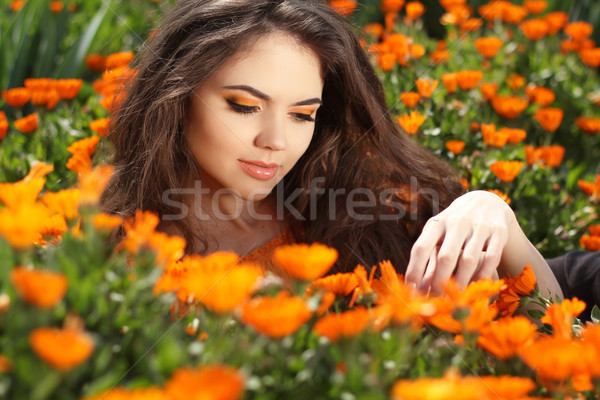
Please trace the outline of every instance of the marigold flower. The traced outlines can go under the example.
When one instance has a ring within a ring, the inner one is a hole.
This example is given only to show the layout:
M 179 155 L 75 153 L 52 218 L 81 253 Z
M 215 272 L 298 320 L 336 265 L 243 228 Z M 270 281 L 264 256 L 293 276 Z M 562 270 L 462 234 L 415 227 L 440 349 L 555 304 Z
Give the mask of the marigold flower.
M 92 121 L 89 126 L 92 131 L 96 133 L 102 137 L 105 137 L 108 132 L 108 128 L 110 123 L 110 118 L 103 118 Z
M 504 133 L 508 134 L 508 143 L 515 144 L 517 144 L 521 142 L 525 139 L 527 135 L 525 130 L 516 128 L 511 128 L 503 127 L 498 130 L 499 133 L 504 134 Z
M 76 218 L 79 216 L 78 211 L 79 200 L 81 194 L 79 189 L 68 189 L 57 192 L 46 192 L 41 198 L 42 203 L 46 205 L 53 212 L 63 216 L 67 220 Z
M 10 10 L 16 13 L 17 12 L 25 5 L 26 0 L 13 0 L 10 4 L 9 9 L 10 7 Z
M 528 102 L 520 97 L 514 96 L 505 96 L 497 95 L 492 98 L 491 102 L 492 106 L 497 113 L 502 117 L 508 119 L 514 119 L 519 115 L 527 108 Z
M 541 108 L 535 112 L 533 116 L 536 121 L 538 121 L 543 129 L 547 131 L 552 132 L 556 131 L 560 125 L 564 114 L 562 110 L 558 108 Z
M 104 213 L 95 214 L 92 218 L 92 222 L 94 226 L 97 230 L 112 231 L 121 225 L 123 219 L 119 216 L 115 215 L 111 215 Z
M 586 65 L 591 67 L 596 68 L 600 66 L 600 46 L 599 48 L 581 49 L 578 54 L 582 62 Z
M 14 88 L 2 91 L 2 97 L 6 102 L 6 103 L 12 107 L 20 107 L 24 105 L 29 101 L 31 97 L 31 93 L 29 89 L 23 87 Z
M 378 55 L 376 61 L 378 66 L 384 71 L 391 71 L 394 67 L 396 63 L 397 59 L 397 55 L 394 53 L 389 52 L 387 53 L 382 53 Z
M 507 3 L 503 11 L 502 17 L 503 21 L 507 23 L 516 25 L 521 23 L 523 19 L 527 16 L 528 12 L 525 8 L 511 3 Z
M 478 7 L 478 11 L 481 16 L 488 21 L 491 22 L 502 19 L 503 14 L 505 8 L 508 3 L 507 1 L 493 1 Z
M 505 130 L 496 130 L 494 124 L 481 124 L 481 127 L 484 144 L 496 147 L 501 147 L 505 146 L 508 141 L 510 133 Z
M 82 139 L 71 144 L 67 149 L 73 156 L 67 161 L 66 167 L 71 170 L 80 174 L 90 170 L 92 167 L 91 155 L 92 156 L 99 141 L 99 137 L 95 136 L 90 136 L 92 137 Z
M 314 326 L 314 330 L 317 335 L 327 337 L 330 341 L 335 342 L 342 338 L 349 338 L 358 335 L 366 329 L 371 319 L 368 309 L 363 308 L 359 308 L 338 314 L 334 313 L 328 314 L 318 320 Z
M 479 336 L 477 340 L 477 345 L 498 358 L 504 360 L 519 354 L 520 350 L 532 343 L 537 335 L 537 327 L 526 318 L 521 315 L 516 317 L 509 317 L 503 318 L 484 327 L 479 332 Z
M 355 275 L 357 282 L 357 288 L 355 288 L 350 303 L 350 307 L 353 307 L 357 298 L 371 294 L 373 291 L 372 285 L 375 272 L 377 270 L 377 266 L 372 267 L 368 278 L 364 265 L 359 265 L 354 269 L 353 274 Z
M 318 289 L 344 296 L 352 292 L 358 285 L 358 281 L 354 273 L 338 273 L 332 275 L 326 276 L 313 281 L 310 286 L 310 290 Z
M 37 129 L 38 125 L 38 113 L 34 113 L 14 121 L 14 125 L 16 129 L 25 134 L 31 133 Z
M 455 73 L 443 73 L 441 77 L 444 85 L 448 93 L 455 93 L 457 89 L 458 85 L 457 78 L 457 74 Z
M 430 98 L 433 92 L 437 87 L 439 82 L 430 78 L 419 78 L 415 81 L 419 94 L 424 98 Z
M 41 237 L 48 236 L 52 236 L 58 238 L 64 234 L 68 229 L 65 218 L 58 214 L 56 214 L 46 220 L 40 231 Z M 39 241 L 44 244 L 45 240 L 43 238 Z M 35 244 L 40 244 L 39 242 Z
M 88 68 L 93 71 L 101 71 L 105 69 L 106 67 L 105 59 L 103 55 L 99 54 L 90 54 L 85 57 L 85 62 Z
M 273 252 L 273 261 L 284 271 L 296 279 L 308 281 L 314 280 L 321 277 L 327 273 L 335 263 L 338 257 L 337 250 L 318 243 L 309 244 L 296 244 L 280 246 Z
M 470 90 L 476 87 L 479 83 L 483 77 L 483 72 L 476 70 L 465 70 L 456 72 L 456 80 L 458 84 L 462 90 Z
M 407 134 L 412 135 L 416 134 L 419 128 L 424 122 L 426 119 L 426 117 L 415 111 L 411 111 L 410 114 L 404 114 L 400 116 L 396 117 L 397 121 L 403 129 Z
M 171 235 L 161 232 L 154 232 L 148 239 L 148 245 L 156 252 L 155 265 L 166 265 L 181 258 L 185 254 L 186 241 L 184 238 L 176 235 Z
M 499 87 L 499 85 L 495 83 L 486 82 L 488 83 L 482 83 L 479 87 L 480 90 L 483 95 L 487 100 L 491 100 L 495 97 Z
M 0 225 L 0 236 L 2 236 L 16 249 L 25 249 L 31 247 L 39 237 L 41 232 L 50 213 L 47 208 L 40 204 L 34 203 L 35 204 L 25 205 L 11 209 L 7 207 L 0 209 L 0 219 L 2 222 Z
M 550 89 L 539 86 L 534 86 L 534 87 L 526 91 L 529 98 L 532 99 L 535 104 L 540 104 L 543 108 L 547 106 L 554 102 L 555 98 L 554 92 Z
M 577 317 L 585 310 L 586 304 L 575 297 L 572 299 L 566 299 L 561 303 L 552 304 L 547 308 L 546 313 L 541 319 L 541 321 L 552 326 L 553 327 L 554 335 L 562 338 L 568 341 L 572 336 L 571 332 L 572 328 L 573 318 Z
M 10 272 L 11 281 L 22 299 L 26 302 L 43 309 L 52 308 L 62 300 L 66 292 L 68 285 L 68 280 L 64 274 L 55 272 L 36 269 L 30 269 L 23 267 L 15 267 Z
M 557 382 L 561 382 L 571 377 L 573 373 L 581 369 L 581 360 L 585 359 L 581 343 L 571 340 L 565 340 L 564 338 L 555 336 L 548 336 L 540 339 L 528 346 L 522 349 L 520 355 L 524 362 L 532 368 L 541 379 L 549 379 Z
M 393 32 L 395 28 L 395 23 L 398 16 L 398 12 L 384 12 L 384 20 L 385 28 L 386 32 Z
M 456 155 L 460 154 L 464 150 L 465 144 L 465 142 L 460 140 L 448 140 L 450 141 L 446 141 L 445 145 L 447 149 L 451 152 Z
M 413 2 L 408 2 L 405 7 L 405 11 L 407 16 L 412 20 L 415 20 L 419 18 L 424 14 L 426 9 L 425 8 L 423 4 L 417 1 L 411 1 Z
M 6 135 L 7 134 L 9 125 L 7 120 L 5 119 L 0 119 L 0 140 L 4 138 Z
M 547 1 L 543 0 L 524 0 L 523 5 L 527 10 L 529 13 L 534 14 L 539 14 L 543 12 L 547 7 Z
M 130 51 L 126 51 L 122 52 L 119 52 L 108 55 L 105 59 L 105 67 L 109 69 L 113 69 L 127 66 L 131 62 L 134 57 L 134 53 Z
M 381 5 L 382 10 L 384 14 L 391 12 L 399 12 L 402 8 L 404 6 L 405 0 L 382 0 Z
M 412 58 L 414 59 L 418 59 L 422 57 L 425 54 L 426 50 L 424 46 L 420 44 L 410 44 L 409 47 L 410 53 Z
M 330 7 L 339 14 L 346 17 L 352 15 L 355 10 L 357 6 L 357 2 L 354 0 L 329 0 L 328 6 Z
M 83 206 L 98 204 L 100 199 L 100 197 L 108 183 L 114 171 L 114 167 L 111 165 L 100 165 L 94 168 L 86 170 L 78 176 L 78 186 L 81 192 L 80 203 Z
M 541 39 L 549 33 L 550 29 L 549 23 L 545 19 L 540 18 L 536 19 L 531 19 L 527 20 L 520 24 L 519 28 L 528 39 L 534 41 Z
M 94 344 L 92 338 L 87 334 L 79 330 L 70 328 L 64 329 L 59 329 L 44 327 L 33 330 L 29 337 L 31 347 L 37 355 L 54 368 L 61 371 L 68 371 L 78 366 L 88 359 L 93 352 L 94 348 Z
M 148 245 L 150 238 L 154 233 L 159 221 L 158 215 L 150 211 L 146 211 L 136 210 L 135 215 L 128 218 L 123 222 L 123 228 L 125 232 L 125 237 L 122 241 L 119 246 L 124 248 L 131 253 L 137 253 L 143 247 Z
M 137 388 L 133 389 L 127 389 L 120 387 L 116 387 L 92 396 L 82 398 L 81 400 L 171 400 L 169 398 L 162 388 L 156 387 Z
M 30 100 L 33 105 L 40 106 L 46 106 L 47 109 L 50 110 L 56 107 L 56 106 L 60 100 L 60 96 L 56 90 L 54 88 L 46 90 L 31 90 L 31 96 Z
M 24 179 L 15 183 L 0 183 L 0 200 L 8 209 L 15 208 L 27 207 L 34 204 L 38 196 L 45 184 L 45 178 L 42 177 L 38 178 Z
M 580 239 L 580 243 L 582 247 L 586 250 L 591 251 L 600 251 L 600 236 L 581 235 L 583 236 Z
M 482 37 L 475 40 L 474 44 L 478 52 L 484 57 L 489 59 L 494 58 L 503 45 L 503 41 L 497 37 Z
M 430 53 L 430 58 L 431 62 L 436 64 L 441 63 L 446 63 L 449 61 L 450 55 L 450 51 L 447 49 L 438 49 Z
M 600 236 L 600 224 L 598 225 L 590 225 L 588 228 L 589 231 L 592 236 L 596 236 L 596 237 Z
M 568 14 L 564 12 L 560 11 L 557 11 L 546 14 L 545 18 L 549 25 L 549 30 L 548 35 L 554 35 L 564 27 L 568 20 Z
M 73 99 L 79 92 L 82 86 L 83 82 L 81 79 L 60 79 L 55 82 L 55 87 L 57 91 L 62 99 Z
M 553 145 L 549 146 L 543 146 L 539 148 L 540 152 L 539 158 L 543 160 L 546 165 L 552 168 L 556 167 L 560 165 L 563 159 L 565 152 L 565 148 L 559 145 Z
M 2 355 L 0 355 L 0 373 L 9 373 L 12 371 L 14 363 L 13 363 L 11 359 Z
M 461 22 L 459 26 L 459 31 L 461 35 L 478 30 L 482 27 L 483 23 L 480 19 L 476 18 L 470 18 Z
M 526 82 L 525 78 L 521 75 L 513 73 L 508 77 L 506 81 L 510 88 L 515 91 L 525 86 Z
M 522 168 L 523 164 L 521 161 L 497 161 L 490 165 L 491 172 L 495 175 L 503 182 L 512 182 L 515 178 Z
M 318 309 L 316 310 L 315 314 L 319 316 L 320 316 L 326 313 L 334 303 L 336 299 L 336 295 L 334 293 L 330 292 L 326 292 L 323 296 L 321 300 L 321 302 Z M 350 307 L 351 307 L 355 304 L 351 300 L 351 303 Z
M 491 193 L 495 194 L 501 198 L 509 205 L 510 205 L 511 201 L 507 194 L 496 189 L 491 189 L 493 190 L 485 190 Z
M 523 269 L 519 275 L 512 278 L 506 281 L 507 286 L 514 290 L 516 294 L 526 296 L 530 294 L 536 288 L 537 284 L 535 275 L 531 267 L 528 263 Z
M 216 365 L 211 366 L 202 366 L 194 368 L 184 368 L 175 370 L 170 379 L 165 383 L 164 390 L 170 400 L 186 400 L 198 398 L 199 395 L 207 399 L 224 400 L 236 400 L 241 398 L 243 394 L 245 386 L 245 381 L 241 373 L 234 369 L 226 366 Z
M 580 188 L 585 194 L 589 195 L 593 202 L 600 202 L 600 174 L 596 175 L 595 183 L 584 181 L 582 180 L 578 180 L 578 184 Z
M 586 22 L 582 21 L 573 22 L 569 23 L 564 27 L 564 31 L 566 35 L 570 37 L 574 42 L 580 42 L 588 38 L 592 34 L 593 30 L 593 26 Z
M 259 332 L 272 338 L 281 338 L 294 333 L 311 318 L 312 314 L 308 307 L 302 299 L 298 297 L 292 297 L 286 292 L 281 291 L 274 297 L 266 297 L 254 298 L 243 306 L 241 318 L 244 323 L 252 326 Z
M 380 38 L 384 32 L 384 28 L 382 24 L 378 23 L 368 23 L 370 24 L 366 24 L 363 28 L 363 30 L 366 34 L 374 36 L 376 38 Z
M 415 107 L 418 103 L 420 99 L 420 97 L 419 93 L 414 92 L 410 91 L 412 92 L 404 92 L 400 94 L 400 97 L 405 106 L 409 108 Z

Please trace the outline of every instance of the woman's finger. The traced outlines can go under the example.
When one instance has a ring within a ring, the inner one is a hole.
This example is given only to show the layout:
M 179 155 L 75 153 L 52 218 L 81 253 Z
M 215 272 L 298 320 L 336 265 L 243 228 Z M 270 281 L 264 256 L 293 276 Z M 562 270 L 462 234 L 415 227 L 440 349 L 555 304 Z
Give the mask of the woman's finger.
M 438 253 L 436 269 L 431 284 L 432 288 L 436 291 L 441 291 L 446 283 L 450 278 L 456 267 L 459 256 L 465 242 L 470 233 L 470 226 L 468 228 L 461 224 L 456 224 L 446 235 Z
M 500 263 L 502 257 L 502 253 L 508 239 L 506 231 L 497 228 L 494 232 L 489 241 L 480 267 L 471 279 L 474 280 L 479 280 L 493 276 Z
M 423 279 L 419 287 L 419 289 L 429 294 L 431 287 L 431 282 L 437 267 L 437 263 L 438 247 L 434 247 L 427 263 L 426 269 L 424 274 Z
M 418 287 L 421 284 L 427 263 L 434 247 L 438 244 L 444 235 L 445 228 L 443 222 L 439 219 L 434 217 L 429 219 L 425 225 L 421 234 L 413 245 L 410 253 L 410 257 L 405 276 L 405 281 L 408 283 L 412 283 Z
M 480 225 L 475 228 L 473 233 L 467 241 L 463 251 L 459 259 L 455 277 L 456 282 L 461 288 L 465 288 L 471 280 L 471 279 L 478 269 L 479 264 L 485 244 L 488 242 L 490 234 L 490 229 L 485 225 Z

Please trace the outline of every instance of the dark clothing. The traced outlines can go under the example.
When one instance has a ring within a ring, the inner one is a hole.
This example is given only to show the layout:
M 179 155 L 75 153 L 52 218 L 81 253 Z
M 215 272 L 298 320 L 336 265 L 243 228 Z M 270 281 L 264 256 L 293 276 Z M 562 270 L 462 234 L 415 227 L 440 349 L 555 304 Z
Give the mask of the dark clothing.
M 554 273 L 561 287 L 565 298 L 571 298 L 576 297 L 586 303 L 586 310 L 578 317 L 583 321 L 591 320 L 591 310 L 596 303 L 600 308 L 600 252 L 572 251 L 562 256 L 555 258 L 546 260 Z

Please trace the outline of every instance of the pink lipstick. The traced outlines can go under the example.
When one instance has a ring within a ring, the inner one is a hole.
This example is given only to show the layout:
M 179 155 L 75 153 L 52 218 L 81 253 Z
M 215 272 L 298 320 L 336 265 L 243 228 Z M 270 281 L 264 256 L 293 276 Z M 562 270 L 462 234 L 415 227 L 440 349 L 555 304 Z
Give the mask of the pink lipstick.
M 250 160 L 252 161 L 241 160 L 237 159 L 238 162 L 244 171 L 254 178 L 262 180 L 268 180 L 274 177 L 277 172 L 279 168 L 279 165 L 275 163 L 266 163 L 259 160 Z

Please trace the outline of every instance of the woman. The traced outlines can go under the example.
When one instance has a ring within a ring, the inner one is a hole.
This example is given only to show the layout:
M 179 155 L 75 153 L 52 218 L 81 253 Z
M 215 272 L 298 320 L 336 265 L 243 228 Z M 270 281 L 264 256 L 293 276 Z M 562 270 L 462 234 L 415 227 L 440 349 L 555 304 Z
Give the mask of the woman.
M 511 209 L 498 196 L 485 192 L 462 193 L 461 185 L 450 168 L 401 134 L 390 119 L 381 84 L 347 21 L 317 0 L 183 0 L 176 5 L 141 54 L 135 78 L 115 119 L 109 136 L 114 146 L 116 172 L 102 199 L 107 211 L 131 216 L 135 209 L 154 210 L 162 216 L 161 229 L 184 236 L 190 253 L 209 253 L 218 250 L 232 250 L 244 256 L 289 230 L 296 241 L 324 243 L 339 250 L 338 271 L 348 271 L 359 263 L 369 266 L 387 258 L 416 286 L 438 290 L 451 275 L 463 286 L 473 279 L 518 274 L 526 264 L 531 264 L 544 294 L 561 295 L 561 289 L 545 261 L 523 234 Z

